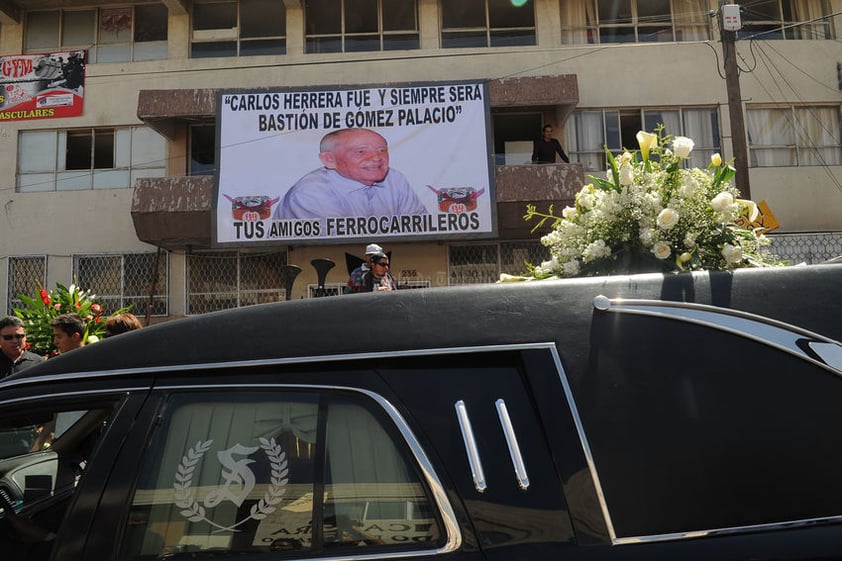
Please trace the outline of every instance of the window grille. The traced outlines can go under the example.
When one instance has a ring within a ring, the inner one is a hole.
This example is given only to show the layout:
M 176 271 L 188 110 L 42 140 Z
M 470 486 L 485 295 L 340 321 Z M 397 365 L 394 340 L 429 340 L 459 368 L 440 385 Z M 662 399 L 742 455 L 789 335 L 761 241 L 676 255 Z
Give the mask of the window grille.
M 318 284 L 307 284 L 307 290 L 308 298 L 312 298 L 328 296 L 335 296 L 343 294 L 343 287 L 346 286 L 342 283 L 325 283 L 323 287 L 320 289 Z
M 20 293 L 32 297 L 37 297 L 38 288 L 46 286 L 47 261 L 45 256 L 23 256 L 15 257 L 9 256 L 8 261 L 8 273 L 7 314 L 13 314 L 13 308 L 24 306 L 19 297 Z
M 501 273 L 516 275 L 528 274 L 530 265 L 536 265 L 549 259 L 549 250 L 537 240 L 532 241 L 479 244 L 449 245 L 449 258 L 448 285 L 488 283 L 498 282 Z
M 286 297 L 283 268 L 287 263 L 287 252 L 253 254 L 228 251 L 226 252 L 204 252 L 187 255 L 187 299 L 186 314 L 191 315 L 263 303 L 283 301 Z
M 156 267 L 156 253 L 142 253 L 86 255 L 74 255 L 73 260 L 74 279 L 82 289 L 89 290 L 101 300 L 107 313 L 126 306 L 132 306 L 131 310 L 135 315 L 146 316 L 147 307 L 151 305 L 150 316 L 168 316 L 168 254 L 162 251 Z M 154 293 L 150 303 L 150 295 L 154 282 Z
M 789 261 L 793 264 L 805 263 L 810 264 L 818 264 L 833 258 L 842 256 L 842 233 L 824 233 L 794 234 L 768 234 L 767 236 L 771 242 L 769 247 L 771 252 L 781 259 Z

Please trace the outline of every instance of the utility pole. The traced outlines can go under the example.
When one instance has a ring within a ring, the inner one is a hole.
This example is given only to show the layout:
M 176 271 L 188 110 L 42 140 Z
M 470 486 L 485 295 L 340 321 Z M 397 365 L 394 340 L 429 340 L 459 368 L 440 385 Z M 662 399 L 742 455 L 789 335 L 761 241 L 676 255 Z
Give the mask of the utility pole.
M 743 198 L 751 200 L 751 195 L 749 175 L 749 159 L 745 121 L 743 111 L 735 44 L 736 33 L 741 27 L 738 5 L 728 4 L 721 4 L 720 9 L 720 33 L 723 50 L 723 60 L 729 111 L 733 153 L 735 160 L 734 164 L 736 171 L 735 182 L 740 191 Z

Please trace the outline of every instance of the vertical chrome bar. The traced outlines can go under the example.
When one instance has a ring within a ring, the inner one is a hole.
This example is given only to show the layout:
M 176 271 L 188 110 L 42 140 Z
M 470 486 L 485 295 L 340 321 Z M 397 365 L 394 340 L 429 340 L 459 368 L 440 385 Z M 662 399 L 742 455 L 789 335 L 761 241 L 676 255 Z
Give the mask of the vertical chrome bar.
M 529 486 L 529 480 L 521 453 L 519 447 L 518 441 L 509 416 L 504 399 L 498 399 L 495 404 L 501 425 L 507 444 L 518 484 L 522 490 L 526 490 Z
M 484 492 L 487 487 L 480 457 L 477 448 L 471 424 L 467 412 L 465 404 L 463 400 L 458 400 L 455 405 L 456 412 L 462 435 L 475 487 L 480 492 Z

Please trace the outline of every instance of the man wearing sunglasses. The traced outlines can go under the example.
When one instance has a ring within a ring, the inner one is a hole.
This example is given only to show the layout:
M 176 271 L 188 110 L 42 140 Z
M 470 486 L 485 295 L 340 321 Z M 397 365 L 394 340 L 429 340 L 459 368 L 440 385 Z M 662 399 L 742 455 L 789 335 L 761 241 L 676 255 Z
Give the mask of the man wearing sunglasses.
M 386 254 L 381 252 L 371 255 L 369 262 L 370 270 L 366 272 L 363 276 L 360 288 L 360 292 L 367 292 L 388 291 L 397 289 L 397 284 L 389 270 L 390 263 L 389 258 Z
M 4 378 L 41 362 L 43 357 L 26 350 L 26 336 L 23 321 L 15 316 L 7 316 L 0 320 L 0 368 L 0 379 Z

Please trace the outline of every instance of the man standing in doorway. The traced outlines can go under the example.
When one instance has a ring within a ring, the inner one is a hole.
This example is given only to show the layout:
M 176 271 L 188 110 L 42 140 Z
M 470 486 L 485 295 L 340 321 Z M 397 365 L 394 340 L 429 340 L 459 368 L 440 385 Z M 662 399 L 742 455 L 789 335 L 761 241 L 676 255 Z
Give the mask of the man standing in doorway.
M 570 162 L 569 158 L 565 153 L 558 140 L 552 137 L 553 129 L 552 125 L 544 125 L 541 138 L 535 140 L 533 144 L 532 163 L 556 163 L 556 153 L 566 163 Z

